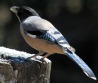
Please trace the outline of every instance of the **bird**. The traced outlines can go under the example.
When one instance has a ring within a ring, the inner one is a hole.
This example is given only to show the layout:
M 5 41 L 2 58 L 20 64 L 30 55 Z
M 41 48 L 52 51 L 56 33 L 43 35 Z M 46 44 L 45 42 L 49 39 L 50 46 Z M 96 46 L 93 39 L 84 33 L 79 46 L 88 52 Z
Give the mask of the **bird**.
M 45 19 L 41 18 L 37 12 L 32 8 L 27 6 L 20 6 L 22 7 L 16 6 L 12 6 L 10 9 L 11 11 L 15 13 L 19 20 L 20 26 L 20 31 L 25 41 L 33 48 L 38 51 L 40 52 L 37 54 L 35 54 L 35 56 L 42 55 L 45 53 L 45 54 L 42 59 L 46 58 L 50 55 L 55 53 L 62 54 L 67 56 L 77 64 L 89 78 L 96 80 L 97 80 L 97 79 L 93 72 L 87 64 L 75 53 L 75 49 L 72 47 L 61 33 L 61 32 L 56 29 L 52 23 Z M 34 56 L 30 57 L 31 58 Z

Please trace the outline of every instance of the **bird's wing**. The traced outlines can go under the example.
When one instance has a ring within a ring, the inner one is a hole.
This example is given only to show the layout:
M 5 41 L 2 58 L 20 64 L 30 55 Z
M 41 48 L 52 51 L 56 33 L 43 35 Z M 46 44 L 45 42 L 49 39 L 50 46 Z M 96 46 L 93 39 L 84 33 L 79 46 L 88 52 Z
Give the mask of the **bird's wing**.
M 67 41 L 63 36 L 54 26 L 49 23 L 49 24 L 47 22 L 49 22 L 45 20 L 44 23 L 46 22 L 46 25 L 47 24 L 50 26 L 47 26 L 49 29 L 48 33 L 53 37 L 54 37 L 57 42 L 62 48 L 65 54 L 77 64 L 83 71 L 87 76 L 95 80 L 96 80 L 96 78 L 93 72 L 85 62 L 80 58 L 79 59 L 79 55 L 78 57 L 74 52 L 74 49 L 71 47 Z
M 28 31 L 32 30 L 30 31 L 37 31 L 42 33 L 45 34 L 47 33 L 49 36 L 44 35 L 47 37 L 45 38 L 48 38 L 50 40 L 55 41 L 59 44 L 58 45 L 62 47 L 62 49 L 66 55 L 76 63 L 83 71 L 87 76 L 91 78 L 96 80 L 96 78 L 93 72 L 89 67 L 83 60 L 78 57 L 80 56 L 77 56 L 74 52 L 74 51 L 67 41 L 63 36 L 51 23 L 46 20 L 42 19 L 40 19 L 36 22 L 37 21 L 32 21 L 32 23 L 28 22 L 31 23 L 29 25 L 30 29 L 29 27 L 30 30 Z M 47 32 L 42 32 L 45 30 Z
M 23 28 L 25 33 L 29 36 L 33 38 L 37 38 L 46 40 L 47 41 L 52 43 L 53 45 L 53 43 L 56 44 L 57 44 L 56 39 L 48 33 L 49 29 L 43 27 L 47 27 L 44 23 L 43 25 L 42 19 L 38 17 L 31 17 L 29 18 L 23 22 L 21 24 L 22 29 Z M 33 19 L 32 20 L 32 18 L 33 18 Z M 29 27 L 29 28 L 28 29 L 28 27 Z

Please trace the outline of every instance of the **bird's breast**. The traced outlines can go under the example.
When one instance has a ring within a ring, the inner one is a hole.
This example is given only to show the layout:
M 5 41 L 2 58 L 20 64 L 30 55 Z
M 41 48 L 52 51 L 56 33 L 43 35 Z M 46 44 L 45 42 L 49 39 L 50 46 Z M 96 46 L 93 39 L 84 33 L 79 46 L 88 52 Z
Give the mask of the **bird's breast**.
M 42 50 L 42 51 L 50 53 L 50 54 L 57 53 L 63 54 L 63 50 L 57 45 L 49 42 L 45 40 L 36 38 L 32 38 L 26 35 L 24 38 L 29 45 L 33 48 L 39 51 Z
M 50 42 L 46 40 L 37 38 L 33 38 L 25 34 L 26 33 L 22 30 L 21 29 L 21 33 L 26 42 L 33 48 L 39 51 L 43 51 L 51 54 L 56 53 L 63 54 L 63 51 L 61 47 L 56 44 Z

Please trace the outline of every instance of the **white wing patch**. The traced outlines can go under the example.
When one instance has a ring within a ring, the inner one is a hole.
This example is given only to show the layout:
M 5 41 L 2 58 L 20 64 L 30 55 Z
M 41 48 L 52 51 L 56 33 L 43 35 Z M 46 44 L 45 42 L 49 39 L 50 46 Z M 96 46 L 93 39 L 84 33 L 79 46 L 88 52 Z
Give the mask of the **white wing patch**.
M 32 34 L 26 32 L 26 35 L 30 36 L 28 37 L 36 38 L 36 35 L 32 35 Z

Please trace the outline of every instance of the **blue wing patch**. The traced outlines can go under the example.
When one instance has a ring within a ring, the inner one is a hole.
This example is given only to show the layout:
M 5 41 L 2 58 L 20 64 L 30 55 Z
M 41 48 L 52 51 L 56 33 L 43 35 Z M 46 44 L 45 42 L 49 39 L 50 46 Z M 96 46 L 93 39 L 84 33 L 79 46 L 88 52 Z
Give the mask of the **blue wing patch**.
M 53 37 L 48 33 L 46 32 L 48 31 L 44 30 L 42 31 L 25 31 L 28 33 L 32 35 L 36 35 L 37 38 L 46 40 L 52 43 L 54 43 L 58 44 L 55 38 Z
M 52 37 L 49 33 L 45 33 L 45 34 L 38 36 L 37 37 L 41 39 L 44 39 L 53 43 L 56 43 L 57 45 L 57 42 L 54 37 Z

